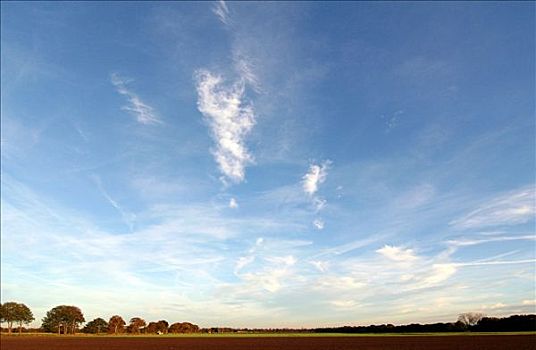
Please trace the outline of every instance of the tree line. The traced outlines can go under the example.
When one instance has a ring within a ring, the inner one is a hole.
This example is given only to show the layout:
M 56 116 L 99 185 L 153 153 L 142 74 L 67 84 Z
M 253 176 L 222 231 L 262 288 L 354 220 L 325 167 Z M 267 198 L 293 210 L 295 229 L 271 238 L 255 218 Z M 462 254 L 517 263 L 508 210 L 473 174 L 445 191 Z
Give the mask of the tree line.
M 156 334 L 179 333 L 257 333 L 261 332 L 269 333 L 398 333 L 447 332 L 461 332 L 465 331 L 492 332 L 536 331 L 536 315 L 514 315 L 502 318 L 492 317 L 486 317 L 479 313 L 466 313 L 460 314 L 456 322 L 445 323 L 396 325 L 390 324 L 358 326 L 331 327 L 311 329 L 268 329 L 202 328 L 189 322 L 177 322 L 170 325 L 167 321 L 163 320 L 147 323 L 142 317 L 134 317 L 130 319 L 128 324 L 120 315 L 113 315 L 108 321 L 102 318 L 97 318 L 86 323 L 84 327 L 80 328 L 86 321 L 80 307 L 66 305 L 59 305 L 48 311 L 42 320 L 41 331 L 60 334 L 74 334 L 80 331 L 91 334 Z M 18 332 L 22 333 L 23 325 L 31 323 L 34 319 L 33 313 L 25 304 L 14 302 L 7 302 L 0 305 L 0 323 L 7 323 L 8 333 L 12 333 L 13 325 L 18 326 Z
M 101 318 L 97 318 L 87 323 L 83 329 L 82 327 L 82 332 L 92 334 L 106 333 L 111 334 L 147 334 L 188 333 L 196 333 L 200 331 L 200 327 L 189 322 L 177 322 L 170 325 L 167 321 L 163 320 L 155 322 L 150 322 L 147 324 L 145 320 L 139 317 L 131 318 L 128 325 L 122 317 L 118 315 L 115 315 L 110 318 L 108 322 Z
M 485 317 L 479 313 L 464 313 L 459 315 L 457 322 L 444 323 L 422 324 L 415 323 L 404 325 L 398 325 L 388 324 L 364 326 L 348 326 L 328 328 L 318 328 L 313 331 L 319 333 L 424 333 L 447 332 L 463 332 L 467 331 L 484 332 L 507 332 L 536 331 L 536 315 L 532 314 L 526 315 L 514 315 L 502 318 L 492 317 Z
M 48 311 L 42 321 L 41 330 L 45 332 L 61 334 L 74 334 L 80 331 L 91 334 L 99 334 L 103 333 L 114 334 L 156 334 L 179 333 L 196 333 L 200 331 L 200 327 L 189 322 L 177 322 L 170 325 L 167 321 L 163 320 L 148 323 L 140 317 L 131 318 L 128 325 L 122 317 L 118 315 L 114 315 L 107 321 L 102 318 L 97 318 L 91 321 L 87 322 L 83 328 L 80 328 L 82 324 L 86 322 L 81 309 L 75 306 L 63 305 L 55 307 Z M 32 312 L 27 306 L 21 303 L 11 302 L 0 304 L 0 322 L 7 323 L 8 329 L 8 333 L 12 333 L 13 323 L 19 324 L 19 333 L 21 333 L 23 325 L 31 323 L 34 319 Z

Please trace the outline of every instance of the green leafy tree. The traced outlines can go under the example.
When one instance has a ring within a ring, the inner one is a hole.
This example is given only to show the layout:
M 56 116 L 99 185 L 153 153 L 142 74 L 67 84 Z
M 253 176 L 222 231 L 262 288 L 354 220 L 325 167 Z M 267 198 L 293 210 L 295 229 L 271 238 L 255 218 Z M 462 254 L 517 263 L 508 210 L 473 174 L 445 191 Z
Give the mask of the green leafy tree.
M 25 304 L 19 303 L 17 306 L 17 320 L 16 320 L 19 324 L 19 334 L 23 333 L 22 332 L 22 328 L 23 324 L 28 324 L 34 320 L 35 319 L 32 312 Z
M 155 333 L 166 334 L 168 331 L 168 322 L 164 320 L 161 320 L 157 322 L 150 322 L 146 328 L 145 329 L 146 333 Z
M 127 329 L 128 332 L 134 334 L 139 334 L 141 329 L 142 328 L 146 326 L 146 322 L 142 318 L 136 317 L 135 317 L 130 320 L 130 323 Z
M 87 323 L 85 327 L 83 328 L 83 332 L 92 334 L 96 334 L 107 331 L 108 327 L 108 323 L 103 319 L 101 318 L 97 318 Z
M 110 319 L 108 323 L 108 333 L 116 334 L 125 332 L 124 331 L 124 327 L 126 323 L 125 322 L 122 317 L 118 315 L 113 315 Z
M 169 328 L 169 333 L 197 333 L 200 331 L 199 326 L 196 325 L 188 322 L 179 322 L 172 324 Z
M 19 323 L 19 333 L 22 333 L 22 324 L 27 324 L 34 320 L 33 314 L 29 308 L 25 304 L 13 302 L 7 302 L 0 305 L 0 322 L 6 322 L 8 326 L 8 333 L 12 332 L 13 323 Z
M 8 333 L 11 333 L 13 324 L 16 320 L 17 316 L 17 303 L 13 302 L 7 302 L 3 304 L 2 304 L 0 308 L 0 319 L 2 323 L 7 323 L 8 329 Z
M 48 332 L 56 332 L 59 334 L 75 334 L 80 324 L 85 322 L 84 316 L 79 308 L 75 306 L 59 305 L 47 312 L 46 317 L 42 321 L 42 328 Z

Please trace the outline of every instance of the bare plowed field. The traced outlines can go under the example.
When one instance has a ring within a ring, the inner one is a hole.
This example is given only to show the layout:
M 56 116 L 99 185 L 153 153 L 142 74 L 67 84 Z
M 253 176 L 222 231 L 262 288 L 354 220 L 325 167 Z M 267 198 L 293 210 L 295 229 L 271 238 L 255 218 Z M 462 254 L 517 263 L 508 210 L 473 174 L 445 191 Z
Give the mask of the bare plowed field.
M 397 349 L 402 350 L 478 350 L 504 350 L 508 349 L 523 350 L 536 350 L 536 335 L 453 335 L 451 336 L 376 336 L 296 337 L 162 337 L 94 337 L 14 336 L 1 338 L 1 350 L 154 350 L 243 350 L 247 349 L 264 350 L 340 350 L 346 349 L 375 350 Z

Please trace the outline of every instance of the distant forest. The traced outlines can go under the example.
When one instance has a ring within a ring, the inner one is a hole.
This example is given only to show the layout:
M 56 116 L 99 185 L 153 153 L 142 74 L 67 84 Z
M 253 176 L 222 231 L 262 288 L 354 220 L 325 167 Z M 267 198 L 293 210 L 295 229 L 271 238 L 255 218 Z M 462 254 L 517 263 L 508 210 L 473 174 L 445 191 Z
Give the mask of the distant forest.
M 414 324 L 400 325 L 396 326 L 391 324 L 374 325 L 366 326 L 349 326 L 330 328 L 318 328 L 313 331 L 317 333 L 417 333 L 440 332 L 462 332 L 466 331 L 483 332 L 507 332 L 530 331 L 536 331 L 536 315 L 532 314 L 528 315 L 514 315 L 502 318 L 492 317 L 480 317 L 474 322 L 467 322 L 465 314 L 461 314 L 457 322 L 451 323 Z
M 479 313 L 466 313 L 460 314 L 456 322 L 445 323 L 396 325 L 389 324 L 362 326 L 352 326 L 317 328 L 313 329 L 269 328 L 236 328 L 222 327 L 202 328 L 190 322 L 177 322 L 170 324 L 165 320 L 147 323 L 142 317 L 134 317 L 130 319 L 128 324 L 120 315 L 114 315 L 107 321 L 102 318 L 97 318 L 87 323 L 80 308 L 73 306 L 62 305 L 52 308 L 43 319 L 40 328 L 25 328 L 24 326 L 35 320 L 32 311 L 25 304 L 14 302 L 7 302 L 0 305 L 0 322 L 6 324 L 8 328 L 1 328 L 2 332 L 12 333 L 14 326 L 18 329 L 18 333 L 37 332 L 44 332 L 62 334 L 75 334 L 80 332 L 92 334 L 156 334 L 179 333 L 413 333 L 446 332 L 507 332 L 536 331 L 536 315 L 514 315 L 502 318 L 492 317 L 486 317 Z

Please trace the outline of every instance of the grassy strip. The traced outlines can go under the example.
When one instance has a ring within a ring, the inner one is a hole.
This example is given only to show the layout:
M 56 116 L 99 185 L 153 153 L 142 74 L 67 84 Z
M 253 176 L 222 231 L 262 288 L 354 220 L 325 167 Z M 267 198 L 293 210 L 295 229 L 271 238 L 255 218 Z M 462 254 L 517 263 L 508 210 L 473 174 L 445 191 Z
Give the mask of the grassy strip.
M 424 337 L 429 336 L 475 336 L 498 335 L 532 335 L 536 336 L 536 332 L 443 332 L 436 333 L 231 333 L 209 334 L 203 333 L 181 334 L 165 334 L 161 335 L 151 334 L 129 335 L 125 334 L 116 335 L 104 334 L 97 335 L 93 334 L 87 334 L 79 333 L 75 335 L 61 335 L 50 333 L 36 333 L 10 334 L 2 333 L 1 336 L 18 337 L 34 337 L 39 336 L 48 337 L 71 338 L 163 338 L 246 338 L 269 337 L 361 337 L 386 337 L 409 336 L 420 336 Z

